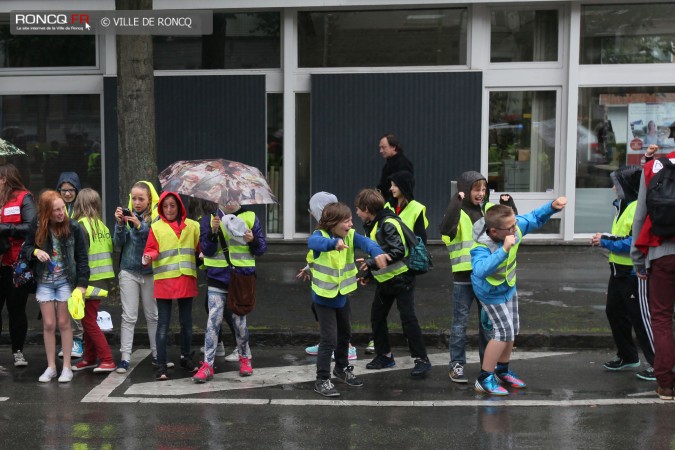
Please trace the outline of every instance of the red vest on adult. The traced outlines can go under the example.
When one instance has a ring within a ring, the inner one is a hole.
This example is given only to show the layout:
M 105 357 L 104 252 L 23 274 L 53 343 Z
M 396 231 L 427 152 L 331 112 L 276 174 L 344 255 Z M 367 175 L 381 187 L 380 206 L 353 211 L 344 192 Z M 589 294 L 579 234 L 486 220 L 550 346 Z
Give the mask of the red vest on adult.
M 0 211 L 0 223 L 13 224 L 20 224 L 22 220 L 21 217 L 21 207 L 25 195 L 29 193 L 29 191 L 16 191 L 11 194 L 16 194 L 15 198 L 10 198 L 5 204 Z M 24 238 L 9 237 L 10 249 L 2 255 L 2 265 L 10 265 L 15 262 L 18 256 L 21 246 L 24 242 Z
M 652 223 L 649 214 L 646 215 L 644 223 L 637 240 L 635 243 L 636 248 L 646 255 L 648 252 L 649 247 L 657 247 L 661 245 L 664 240 L 664 238 L 657 236 L 652 233 Z M 653 167 L 657 159 L 645 163 L 644 169 L 645 189 L 649 186 L 651 180 L 654 175 Z M 675 151 L 668 153 L 668 158 L 672 159 L 675 158 Z

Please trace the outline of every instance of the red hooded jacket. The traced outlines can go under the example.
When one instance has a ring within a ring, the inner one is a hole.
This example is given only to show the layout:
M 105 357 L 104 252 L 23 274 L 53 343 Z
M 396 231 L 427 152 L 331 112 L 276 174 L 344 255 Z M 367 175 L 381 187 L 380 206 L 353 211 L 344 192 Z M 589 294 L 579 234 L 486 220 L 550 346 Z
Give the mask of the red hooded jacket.
M 197 278 L 187 275 L 180 275 L 179 277 L 173 278 L 154 280 L 154 297 L 158 299 L 174 299 L 195 297 L 198 293 L 197 282 Z M 186 210 L 178 194 L 166 191 L 161 194 L 158 204 L 158 210 L 159 218 L 170 226 L 179 238 L 186 228 Z M 163 210 L 163 203 L 168 195 L 175 197 L 177 201 L 179 209 L 178 215 L 181 219 L 174 221 L 170 221 L 166 219 Z M 144 251 L 144 255 L 148 255 L 154 260 L 159 256 L 159 244 L 151 227 Z M 200 252 L 199 243 L 199 225 L 194 227 L 197 235 L 195 241 L 198 244 L 194 251 L 198 254 Z

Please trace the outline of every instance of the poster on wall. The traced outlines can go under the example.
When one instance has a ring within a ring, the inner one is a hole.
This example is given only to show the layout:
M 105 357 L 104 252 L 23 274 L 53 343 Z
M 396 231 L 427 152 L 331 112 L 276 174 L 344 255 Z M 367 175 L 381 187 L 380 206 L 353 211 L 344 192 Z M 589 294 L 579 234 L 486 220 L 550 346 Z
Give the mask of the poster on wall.
M 632 103 L 628 105 L 628 128 L 629 145 L 627 151 L 627 164 L 639 164 L 644 152 L 649 145 L 655 144 L 662 148 L 675 147 L 675 103 Z

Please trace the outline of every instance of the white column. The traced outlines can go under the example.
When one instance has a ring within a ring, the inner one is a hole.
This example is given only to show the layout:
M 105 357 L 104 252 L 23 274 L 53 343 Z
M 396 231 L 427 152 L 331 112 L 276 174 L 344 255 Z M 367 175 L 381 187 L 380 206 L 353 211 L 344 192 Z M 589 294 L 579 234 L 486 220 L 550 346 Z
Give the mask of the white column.
M 574 223 L 576 195 L 577 133 L 577 107 L 579 99 L 579 80 L 578 75 L 579 69 L 580 23 L 581 8 L 579 3 L 570 4 L 569 37 L 567 51 L 567 66 L 566 101 L 564 107 L 565 114 L 561 124 L 566 133 L 563 139 L 563 145 L 566 150 L 564 160 L 565 164 L 561 175 L 564 182 L 563 194 L 568 198 L 568 204 L 563 213 L 563 240 L 570 240 L 574 239 Z
M 282 206 L 283 216 L 283 239 L 288 240 L 292 239 L 295 229 L 296 175 L 296 145 L 295 132 L 296 128 L 295 111 L 295 101 L 294 78 L 297 66 L 297 28 L 296 23 L 297 11 L 292 9 L 283 9 L 282 14 L 283 31 L 282 46 L 283 96 L 283 131 L 284 135 L 283 148 L 283 202 Z

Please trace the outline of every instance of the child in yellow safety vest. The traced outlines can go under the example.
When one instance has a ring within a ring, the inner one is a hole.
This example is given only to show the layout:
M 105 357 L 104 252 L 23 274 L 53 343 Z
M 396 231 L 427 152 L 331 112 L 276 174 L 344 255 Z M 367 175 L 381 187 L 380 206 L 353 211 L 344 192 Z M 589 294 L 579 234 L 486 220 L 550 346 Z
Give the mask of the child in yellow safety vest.
M 387 202 L 384 207 L 394 211 L 408 227 L 413 231 L 416 236 L 420 237 L 425 245 L 427 241 L 426 229 L 429 223 L 426 214 L 426 206 L 414 199 L 413 192 L 415 182 L 413 174 L 407 171 L 399 171 L 388 177 L 391 184 L 390 191 L 395 201 L 394 204 Z
M 324 207 L 317 229 L 308 239 L 308 248 L 313 251 L 312 278 L 312 297 L 319 322 L 320 332 L 320 341 L 317 359 L 317 372 L 314 390 L 321 395 L 328 397 L 335 397 L 340 395 L 331 382 L 331 354 L 335 353 L 335 367 L 332 373 L 336 379 L 350 386 L 362 386 L 363 382 L 353 374 L 353 366 L 348 365 L 348 351 L 351 334 L 351 310 L 347 294 L 357 290 L 357 269 L 354 257 L 354 249 L 358 248 L 370 255 L 368 268 L 385 268 L 387 263 L 387 257 L 375 242 L 354 232 L 352 225 L 352 212 L 344 203 L 330 203 Z
M 109 286 L 110 280 L 114 278 L 112 254 L 113 247 L 111 234 L 108 228 L 101 220 L 101 198 L 95 190 L 87 188 L 81 190 L 75 201 L 73 209 L 73 219 L 77 220 L 82 227 L 85 242 L 87 246 L 90 272 L 89 284 L 85 293 L 85 314 L 81 321 L 84 332 L 84 350 L 82 360 L 71 367 L 74 372 L 92 368 L 94 373 L 104 373 L 114 371 L 116 367 L 107 341 L 97 322 L 98 311 L 101 300 L 108 297 Z M 100 362 L 97 366 L 97 358 Z
M 609 251 L 610 277 L 608 283 L 606 303 L 606 313 L 617 350 L 616 357 L 604 364 L 604 368 L 610 371 L 616 371 L 640 366 L 638 349 L 633 339 L 633 329 L 640 348 L 647 361 L 647 368 L 636 373 L 637 378 L 649 381 L 657 381 L 652 367 L 654 361 L 653 338 L 647 293 L 647 280 L 639 279 L 635 272 L 630 254 L 632 239 L 633 218 L 635 214 L 642 170 L 641 166 L 625 166 L 610 173 L 617 199 L 613 202 L 617 212 L 612 225 L 611 233 L 596 233 L 591 240 L 591 245 L 601 247 Z
M 155 221 L 151 226 L 142 259 L 143 266 L 152 263 L 154 284 L 154 294 L 157 302 L 158 314 L 158 321 L 156 337 L 158 367 L 156 371 L 156 379 L 160 381 L 167 380 L 167 340 L 171 316 L 171 312 L 174 298 L 178 303 L 180 327 L 181 366 L 191 372 L 196 372 L 197 368 L 192 359 L 191 343 L 192 337 L 192 307 L 193 297 L 197 295 L 197 270 L 196 255 L 200 253 L 199 238 L 199 223 L 187 218 L 186 210 L 178 194 L 167 191 L 161 194 L 158 204 L 159 220 Z

